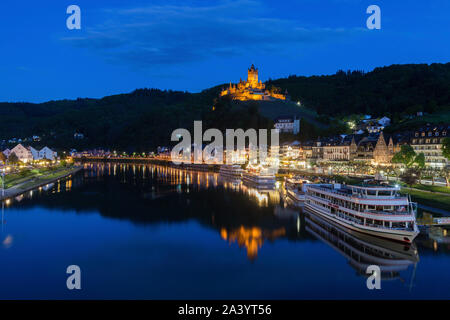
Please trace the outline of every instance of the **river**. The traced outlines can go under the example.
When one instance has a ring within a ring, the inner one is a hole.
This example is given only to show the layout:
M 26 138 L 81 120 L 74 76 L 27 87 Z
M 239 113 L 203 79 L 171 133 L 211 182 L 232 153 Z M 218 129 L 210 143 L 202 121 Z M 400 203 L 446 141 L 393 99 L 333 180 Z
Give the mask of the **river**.
M 25 194 L 2 204 L 0 292 L 1 299 L 307 299 L 450 299 L 450 229 L 433 228 L 429 235 L 420 235 L 410 247 L 386 241 L 377 241 L 352 235 L 307 212 L 291 207 L 284 197 L 281 186 L 270 192 L 261 192 L 241 184 L 223 180 L 215 173 L 189 171 L 155 165 L 88 163 L 82 171 L 69 178 Z M 365 269 L 372 264 L 380 265 L 382 272 L 380 291 L 367 289 Z M 68 265 L 78 265 L 81 271 L 81 290 L 68 290 L 66 285 Z

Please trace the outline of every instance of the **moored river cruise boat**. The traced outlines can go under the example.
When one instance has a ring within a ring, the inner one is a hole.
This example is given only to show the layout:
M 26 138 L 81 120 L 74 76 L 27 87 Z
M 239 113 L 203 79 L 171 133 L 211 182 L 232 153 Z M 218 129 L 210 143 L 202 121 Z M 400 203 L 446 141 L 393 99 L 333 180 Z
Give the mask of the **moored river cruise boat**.
M 219 172 L 220 176 L 226 177 L 227 178 L 238 179 L 242 178 L 242 175 L 244 171 L 241 167 L 240 165 L 231 165 L 223 164 L 225 165 L 221 165 Z
M 289 200 L 294 206 L 299 207 L 304 205 L 305 197 L 305 190 L 306 184 L 310 182 L 309 181 L 303 178 L 299 177 L 295 177 L 291 178 L 286 178 L 285 183 L 286 196 Z
M 254 167 L 250 165 L 243 174 L 243 182 L 247 185 L 258 189 L 262 188 L 265 189 L 271 189 L 275 188 L 276 178 L 275 174 L 275 170 L 262 166 L 258 166 Z
M 375 236 L 406 243 L 411 243 L 419 233 L 416 221 L 417 204 L 410 201 L 410 197 L 399 195 L 399 186 L 392 186 L 375 183 L 366 182 L 360 185 L 321 184 L 317 185 L 312 184 L 306 186 L 305 208 L 351 230 Z

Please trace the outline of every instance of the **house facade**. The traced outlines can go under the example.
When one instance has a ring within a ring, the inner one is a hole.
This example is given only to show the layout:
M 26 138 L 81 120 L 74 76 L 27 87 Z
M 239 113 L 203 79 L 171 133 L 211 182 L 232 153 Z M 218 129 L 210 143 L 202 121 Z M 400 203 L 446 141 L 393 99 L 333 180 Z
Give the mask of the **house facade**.
M 419 129 L 414 132 L 410 140 L 410 144 L 416 153 L 424 153 L 425 159 L 425 167 L 432 168 L 441 169 L 450 164 L 442 154 L 442 146 L 444 139 L 448 136 L 450 129 L 450 125 L 442 125 L 440 126 L 426 126 Z
M 38 152 L 38 158 L 41 159 L 47 159 L 53 161 L 57 158 L 57 153 L 50 149 L 51 148 L 45 147 Z
M 18 144 L 12 149 L 11 150 L 10 156 L 14 153 L 21 162 L 28 163 L 33 161 L 33 155 L 29 148 L 24 147 L 22 144 Z
M 294 116 L 287 116 L 285 117 L 279 117 L 275 119 L 274 128 L 278 130 L 279 132 L 286 133 L 298 134 L 300 131 L 300 119 L 296 119 L 298 118 Z

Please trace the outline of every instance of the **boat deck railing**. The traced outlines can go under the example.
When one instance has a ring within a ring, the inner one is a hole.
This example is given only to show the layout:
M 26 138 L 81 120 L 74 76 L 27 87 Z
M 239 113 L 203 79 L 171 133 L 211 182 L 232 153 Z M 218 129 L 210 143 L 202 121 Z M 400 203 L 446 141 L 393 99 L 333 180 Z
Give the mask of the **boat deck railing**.
M 405 211 L 393 210 L 395 211 L 383 211 L 366 209 L 363 211 L 359 211 L 352 208 L 351 208 L 337 204 L 336 205 L 343 208 L 354 211 L 357 213 L 362 213 L 380 215 L 390 215 L 407 216 L 411 216 L 414 211 L 410 211 L 405 207 Z M 308 196 L 313 198 L 316 199 L 324 201 L 325 200 L 329 201 L 328 200 L 323 198 L 312 195 L 309 194 Z
M 362 226 L 366 226 L 373 227 L 381 229 L 390 230 L 399 230 L 412 231 L 415 229 L 412 227 L 407 227 L 409 228 L 403 227 L 399 227 L 401 228 L 395 227 L 387 227 L 383 225 L 380 225 L 368 223 L 362 224 L 360 220 L 355 218 L 344 216 L 337 216 L 341 219 L 342 219 L 356 223 Z
M 318 186 L 314 186 L 310 185 L 312 186 L 308 186 L 308 188 L 311 188 L 333 193 L 341 195 L 348 197 L 355 197 L 363 199 L 385 199 L 387 200 L 392 199 L 396 199 L 405 198 L 405 197 L 399 194 L 389 195 L 388 196 L 382 195 L 374 196 L 376 195 L 366 195 L 358 193 L 354 193 L 337 189 Z

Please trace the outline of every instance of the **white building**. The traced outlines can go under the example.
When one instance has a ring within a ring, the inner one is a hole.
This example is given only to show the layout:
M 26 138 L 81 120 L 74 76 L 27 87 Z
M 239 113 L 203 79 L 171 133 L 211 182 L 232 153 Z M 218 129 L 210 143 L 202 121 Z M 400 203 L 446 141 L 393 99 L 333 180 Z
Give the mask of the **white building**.
M 429 168 L 434 168 L 441 169 L 445 167 L 449 164 L 448 160 L 443 156 L 442 151 L 442 146 L 445 138 L 447 138 L 450 131 L 450 125 L 446 125 L 432 126 L 429 125 L 421 128 L 415 131 L 410 141 L 411 146 L 417 154 L 424 153 L 425 161 L 425 166 Z
M 26 148 L 20 144 L 18 144 L 11 150 L 11 154 L 14 153 L 21 162 L 27 163 L 33 161 L 33 156 L 31 152 L 28 148 Z
M 8 158 L 11 152 L 11 150 L 9 149 L 5 149 L 3 152 L 3 153 L 6 157 L 7 158 Z
M 300 130 L 300 120 L 295 117 L 289 116 L 285 117 L 278 117 L 275 121 L 274 127 L 280 131 L 278 132 L 285 133 L 289 133 L 298 134 Z
M 378 121 L 379 124 L 384 127 L 389 126 L 391 122 L 391 119 L 385 116 L 380 119 Z
M 32 155 L 34 161 L 35 160 L 39 160 L 39 151 L 33 148 L 34 147 L 30 147 L 28 148 Z
M 57 157 L 57 153 L 53 151 L 49 148 L 47 147 L 43 147 L 39 152 L 39 159 L 47 159 L 52 161 L 56 159 Z

